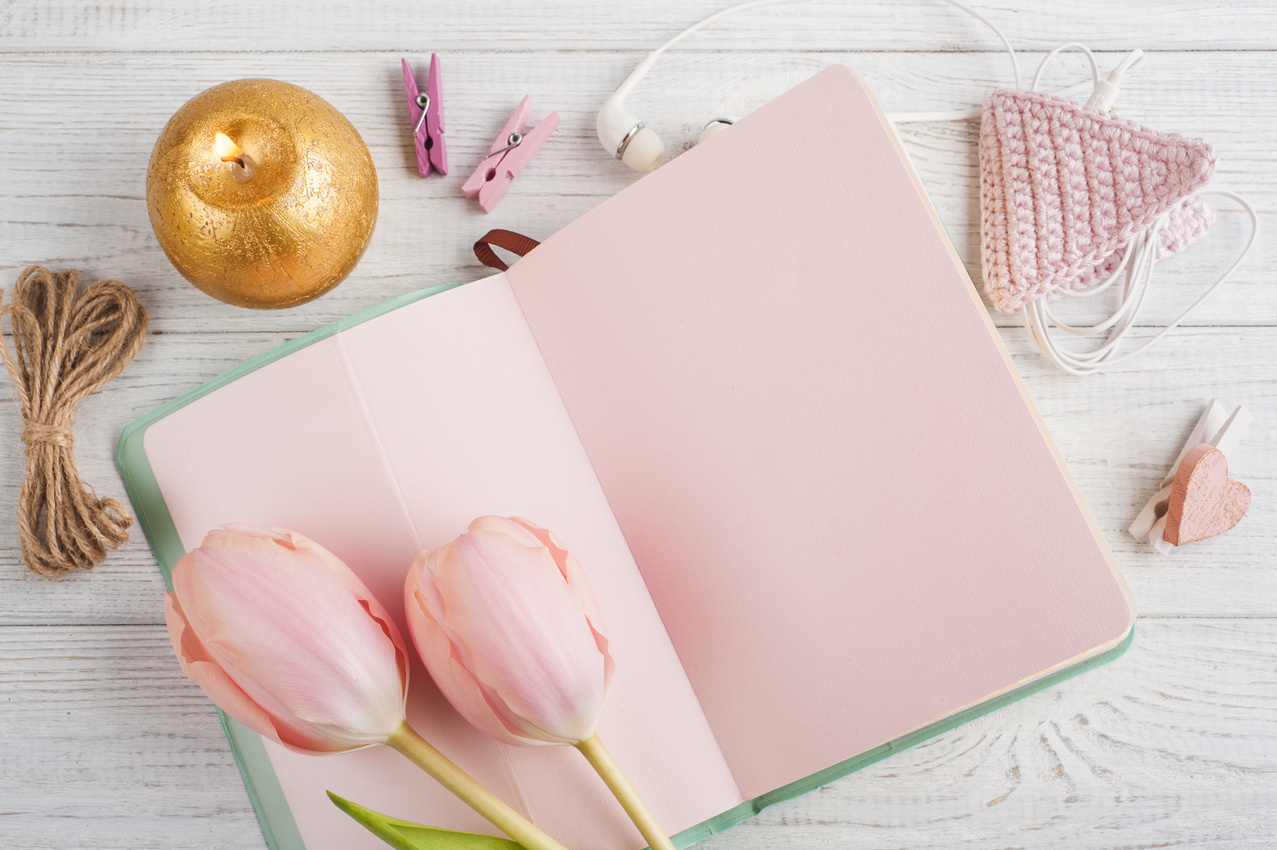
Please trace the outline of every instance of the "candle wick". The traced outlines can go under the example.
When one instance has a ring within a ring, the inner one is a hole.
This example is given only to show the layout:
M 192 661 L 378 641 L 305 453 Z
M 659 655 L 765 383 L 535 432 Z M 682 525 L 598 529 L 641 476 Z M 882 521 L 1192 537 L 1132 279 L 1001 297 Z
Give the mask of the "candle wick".
M 242 152 L 230 161 L 230 171 L 232 176 L 237 182 L 242 184 L 250 181 L 256 173 L 256 166 L 254 160 L 247 154 Z

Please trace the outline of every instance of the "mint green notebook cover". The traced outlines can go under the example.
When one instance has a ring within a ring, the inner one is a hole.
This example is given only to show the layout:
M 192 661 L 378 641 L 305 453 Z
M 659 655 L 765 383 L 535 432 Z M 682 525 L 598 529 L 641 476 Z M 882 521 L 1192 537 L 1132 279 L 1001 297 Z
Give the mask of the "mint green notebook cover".
M 169 587 L 172 567 L 185 552 L 144 451 L 143 440 L 148 427 L 194 401 L 258 369 L 328 337 L 406 305 L 458 286 L 453 284 L 428 288 L 392 299 L 300 337 L 252 359 L 165 404 L 125 427 L 117 445 L 116 462 L 142 528 Z M 674 844 L 682 849 L 748 820 L 767 807 L 806 793 L 898 752 L 1117 657 L 1129 647 L 1135 634 L 1133 628 L 1124 640 L 1106 652 L 957 713 L 876 748 L 854 756 L 807 777 L 764 794 L 672 836 Z M 274 850 L 304 850 L 304 844 L 259 735 L 217 711 L 268 845 Z

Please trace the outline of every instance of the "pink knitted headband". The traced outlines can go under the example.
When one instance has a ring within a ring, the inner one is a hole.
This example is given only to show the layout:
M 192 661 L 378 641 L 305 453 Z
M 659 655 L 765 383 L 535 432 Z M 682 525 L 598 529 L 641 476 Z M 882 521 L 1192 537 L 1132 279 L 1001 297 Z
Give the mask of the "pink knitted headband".
M 983 109 L 980 142 L 982 263 L 985 290 L 997 310 L 1008 314 L 1033 299 L 1086 288 L 1116 272 L 1128 242 L 1161 215 L 1207 183 L 1215 167 L 1215 154 L 1207 142 L 1152 130 L 1138 124 L 1059 97 L 1030 90 L 995 90 Z M 1178 252 L 1209 229 L 1215 214 L 1201 198 L 1192 198 L 1175 207 L 1158 233 L 1157 256 Z

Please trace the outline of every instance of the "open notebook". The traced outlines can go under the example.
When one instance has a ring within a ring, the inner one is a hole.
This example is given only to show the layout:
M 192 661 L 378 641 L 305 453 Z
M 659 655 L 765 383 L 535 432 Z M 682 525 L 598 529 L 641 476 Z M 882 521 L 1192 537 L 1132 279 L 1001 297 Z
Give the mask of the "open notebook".
M 478 514 L 522 515 L 553 529 L 578 556 L 599 596 L 618 670 L 599 732 L 665 826 L 683 846 L 749 817 L 752 813 L 1120 652 L 1130 637 L 1135 605 L 891 129 L 859 77 L 833 66 L 583 216 L 501 275 L 414 294 L 301 338 L 169 404 L 127 429 L 119 461 L 143 527 L 165 570 L 212 527 L 228 521 L 292 527 L 347 560 L 392 612 L 402 613 L 401 582 L 416 551 L 450 541 Z M 323 758 L 292 754 L 227 721 L 228 732 L 269 839 L 277 848 L 378 848 L 377 840 L 327 802 L 326 788 L 394 817 L 483 832 L 486 824 L 388 747 Z M 409 720 L 436 745 L 567 846 L 632 850 L 645 844 L 581 757 L 569 748 L 524 750 L 494 743 L 465 725 L 414 666 Z

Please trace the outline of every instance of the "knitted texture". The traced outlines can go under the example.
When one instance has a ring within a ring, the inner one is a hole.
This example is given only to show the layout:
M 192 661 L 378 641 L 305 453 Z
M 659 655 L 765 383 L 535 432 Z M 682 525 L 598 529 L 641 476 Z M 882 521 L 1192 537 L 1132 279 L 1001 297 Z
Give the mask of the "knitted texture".
M 1062 98 L 1025 90 L 996 90 L 984 106 L 980 138 L 982 260 L 985 291 L 998 311 L 1012 312 L 1031 299 L 1057 296 L 1059 290 L 1079 291 L 1111 275 L 1120 264 L 1125 246 L 1163 213 L 1174 208 L 1158 234 L 1158 256 L 1176 252 L 1206 232 L 1215 214 L 1201 198 L 1184 199 L 1207 182 L 1215 167 L 1215 154 L 1206 142 L 1157 131 Z

